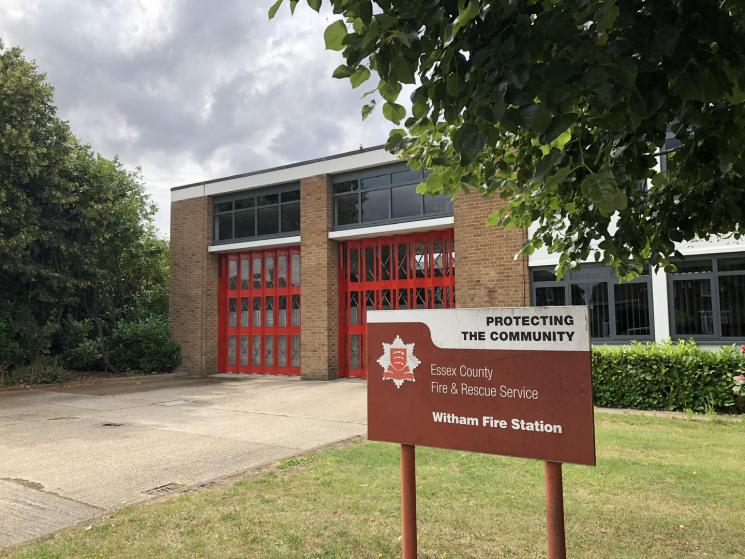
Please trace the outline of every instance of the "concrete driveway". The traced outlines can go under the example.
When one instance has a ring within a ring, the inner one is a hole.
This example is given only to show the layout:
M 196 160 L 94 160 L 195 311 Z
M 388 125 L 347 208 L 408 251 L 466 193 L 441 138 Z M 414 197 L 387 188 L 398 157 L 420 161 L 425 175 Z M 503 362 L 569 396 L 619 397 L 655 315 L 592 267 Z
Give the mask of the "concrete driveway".
M 16 544 L 93 517 L 128 503 L 132 503 L 226 476 L 234 475 L 299 453 L 365 433 L 365 383 L 361 381 L 312 382 L 286 377 L 219 375 L 202 378 L 165 376 L 79 386 L 0 392 L 0 519 L 0 547 Z

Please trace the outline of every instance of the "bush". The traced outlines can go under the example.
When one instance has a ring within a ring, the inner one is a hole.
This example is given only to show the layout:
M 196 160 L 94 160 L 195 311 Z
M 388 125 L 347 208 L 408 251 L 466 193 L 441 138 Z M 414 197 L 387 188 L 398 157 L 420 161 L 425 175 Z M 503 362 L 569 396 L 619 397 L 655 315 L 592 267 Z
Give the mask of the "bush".
M 85 339 L 76 346 L 67 350 L 62 356 L 63 363 L 68 368 L 81 371 L 101 370 L 101 353 L 100 351 L 101 343 L 99 339 Z
M 71 378 L 71 372 L 59 365 L 54 359 L 47 357 L 41 357 L 36 359 L 28 365 L 17 366 L 4 374 L 3 383 L 7 385 L 24 385 L 47 384 L 63 382 Z
M 171 339 L 168 330 L 167 321 L 163 318 L 154 316 L 133 322 L 122 322 L 118 323 L 109 341 L 110 362 L 117 369 L 147 373 L 172 371 L 181 361 L 180 349 L 177 343 Z
M 700 348 L 692 340 L 676 343 L 644 344 L 634 343 L 630 346 L 594 348 L 592 353 L 594 401 L 596 405 L 604 407 L 652 410 L 669 410 L 703 412 L 712 410 L 721 411 L 733 411 L 735 404 L 735 376 L 741 374 L 745 367 L 745 356 L 735 346 L 726 346 L 718 351 L 707 351 Z

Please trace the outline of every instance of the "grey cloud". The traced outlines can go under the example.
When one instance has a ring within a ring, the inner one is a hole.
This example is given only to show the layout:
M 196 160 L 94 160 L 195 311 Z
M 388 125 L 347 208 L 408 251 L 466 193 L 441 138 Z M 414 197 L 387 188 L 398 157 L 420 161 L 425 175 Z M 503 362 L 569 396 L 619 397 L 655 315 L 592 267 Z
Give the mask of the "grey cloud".
M 0 12 L 16 14 L 0 21 L 0 35 L 9 46 L 21 46 L 35 60 L 55 87 L 57 104 L 76 134 L 106 156 L 117 154 L 130 167 L 141 166 L 150 191 L 161 208 L 156 222 L 163 233 L 168 231 L 168 187 L 321 156 L 384 142 L 389 127 L 378 113 L 363 124 L 359 116 L 361 88 L 352 91 L 347 82 L 331 79 L 330 72 L 342 60 L 337 53 L 324 52 L 322 34 L 332 15 L 314 13 L 303 5 L 291 19 L 287 13 L 268 23 L 266 13 L 269 2 L 237 0 L 203 2 L 196 0 L 145 2 L 123 0 L 112 2 L 62 0 L 34 3 L 27 0 L 0 0 Z M 160 19 L 150 14 L 162 10 Z

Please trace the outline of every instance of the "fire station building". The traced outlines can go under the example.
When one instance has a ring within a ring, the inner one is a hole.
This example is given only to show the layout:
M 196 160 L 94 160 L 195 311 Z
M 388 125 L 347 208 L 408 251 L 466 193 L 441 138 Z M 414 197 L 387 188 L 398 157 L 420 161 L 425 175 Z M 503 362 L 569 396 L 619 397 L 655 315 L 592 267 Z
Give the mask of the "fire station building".
M 525 230 L 503 230 L 485 226 L 487 216 L 505 202 L 472 194 L 450 198 L 417 195 L 416 187 L 422 178 L 379 146 L 275 168 L 175 187 L 171 196 L 171 256 L 170 329 L 183 352 L 182 371 L 197 373 L 227 372 L 299 375 L 307 380 L 366 376 L 366 312 L 375 309 L 415 309 L 467 307 L 581 304 L 589 305 L 593 343 L 617 343 L 693 337 L 704 344 L 738 343 L 745 339 L 745 243 L 728 239 L 708 240 L 679 247 L 685 256 L 676 274 L 648 273 L 629 283 L 620 283 L 609 269 L 590 263 L 558 280 L 552 271 L 558 257 L 545 253 L 513 258 L 529 233 Z

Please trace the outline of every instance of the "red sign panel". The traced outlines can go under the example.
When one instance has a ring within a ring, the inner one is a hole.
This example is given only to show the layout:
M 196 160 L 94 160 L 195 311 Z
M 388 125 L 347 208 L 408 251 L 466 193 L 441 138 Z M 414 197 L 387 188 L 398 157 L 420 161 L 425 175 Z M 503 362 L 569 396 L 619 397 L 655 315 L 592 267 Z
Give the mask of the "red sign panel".
M 377 311 L 368 313 L 368 439 L 373 440 L 472 451 L 561 462 L 595 465 L 595 454 L 589 330 L 586 307 L 536 307 L 530 308 Z

